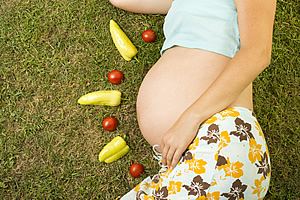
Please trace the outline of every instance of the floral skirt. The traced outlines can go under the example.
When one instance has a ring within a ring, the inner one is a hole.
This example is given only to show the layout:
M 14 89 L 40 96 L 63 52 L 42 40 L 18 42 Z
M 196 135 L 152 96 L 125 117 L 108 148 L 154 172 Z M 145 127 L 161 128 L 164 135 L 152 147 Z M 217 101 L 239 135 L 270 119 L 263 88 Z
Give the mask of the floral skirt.
M 263 199 L 268 189 L 271 175 L 270 158 L 264 136 L 259 124 L 252 111 L 241 107 L 233 107 L 220 112 L 214 115 L 201 125 L 197 135 L 184 153 L 176 167 L 172 170 L 163 167 L 158 174 L 146 178 L 142 182 L 120 199 L 125 200 L 188 200 L 225 199 L 234 200 L 249 199 L 253 200 L 258 199 Z

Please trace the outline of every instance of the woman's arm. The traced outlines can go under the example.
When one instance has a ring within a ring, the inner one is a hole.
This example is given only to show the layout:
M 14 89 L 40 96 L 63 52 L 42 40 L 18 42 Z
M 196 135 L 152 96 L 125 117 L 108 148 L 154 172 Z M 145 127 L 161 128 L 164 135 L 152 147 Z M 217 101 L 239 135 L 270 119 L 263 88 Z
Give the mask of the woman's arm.
M 166 14 L 171 6 L 172 2 L 172 0 L 110 0 L 111 3 L 115 6 L 121 9 L 128 11 L 137 13 L 152 14 Z
M 175 167 L 184 151 L 192 141 L 196 134 L 200 124 L 214 114 L 224 109 L 231 104 L 260 73 L 269 65 L 271 56 L 272 40 L 273 26 L 276 7 L 276 0 L 235 0 L 238 13 L 239 28 L 240 32 L 241 48 L 235 56 L 228 64 L 218 77 L 208 89 L 186 110 L 171 128 L 163 137 L 161 147 L 163 164 L 172 168 Z

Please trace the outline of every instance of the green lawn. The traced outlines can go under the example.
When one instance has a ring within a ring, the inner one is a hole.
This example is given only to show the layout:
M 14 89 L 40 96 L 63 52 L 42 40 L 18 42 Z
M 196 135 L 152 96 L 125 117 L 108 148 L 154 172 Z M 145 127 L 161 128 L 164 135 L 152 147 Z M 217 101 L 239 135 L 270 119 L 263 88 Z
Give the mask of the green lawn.
M 157 172 L 159 167 L 152 157 L 151 148 L 141 135 L 137 122 L 135 109 L 136 97 L 143 77 L 160 56 L 159 52 L 164 39 L 162 30 L 164 15 L 145 15 L 129 13 L 115 8 L 106 0 L 1 0 L 0 9 L 0 199 L 111 199 L 124 194 L 146 177 Z M 274 31 L 272 63 L 255 81 L 254 91 L 255 110 L 268 142 L 272 163 L 272 174 L 271 185 L 266 199 L 295 199 L 299 198 L 299 93 L 299 4 L 293 0 L 279 0 Z M 109 34 L 109 19 L 114 19 L 123 29 L 138 49 L 137 60 L 125 61 L 116 49 Z M 80 105 L 76 102 L 80 96 L 93 91 L 119 89 L 123 94 L 123 102 L 119 107 L 85 106 Z M 122 136 L 132 149 L 125 157 L 111 164 L 100 163 L 97 158 L 100 151 L 114 136 Z M 115 116 L 119 123 L 116 131 L 110 132 L 102 130 L 101 122 L 106 116 Z M 107 75 L 113 69 L 122 70 L 126 79 L 119 85 L 113 85 L 108 82 Z M 139 162 L 146 167 L 143 177 L 131 178 L 128 169 L 133 162 Z M 146 28 L 152 28 L 157 34 L 157 40 L 150 44 L 144 42 L 140 36 Z

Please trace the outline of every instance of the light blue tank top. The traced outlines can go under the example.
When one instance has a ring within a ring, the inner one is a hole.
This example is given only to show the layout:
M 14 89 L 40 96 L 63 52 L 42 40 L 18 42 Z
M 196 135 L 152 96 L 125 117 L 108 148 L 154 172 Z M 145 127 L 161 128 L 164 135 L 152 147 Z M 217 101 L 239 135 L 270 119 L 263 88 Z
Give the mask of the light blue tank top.
M 170 9 L 165 19 L 164 28 L 164 32 L 166 39 L 162 48 L 161 55 L 166 50 L 174 46 L 181 46 L 191 48 L 197 48 L 221 54 L 232 58 L 237 53 L 240 48 L 240 40 L 238 23 L 237 12 L 234 0 L 174 0 Z

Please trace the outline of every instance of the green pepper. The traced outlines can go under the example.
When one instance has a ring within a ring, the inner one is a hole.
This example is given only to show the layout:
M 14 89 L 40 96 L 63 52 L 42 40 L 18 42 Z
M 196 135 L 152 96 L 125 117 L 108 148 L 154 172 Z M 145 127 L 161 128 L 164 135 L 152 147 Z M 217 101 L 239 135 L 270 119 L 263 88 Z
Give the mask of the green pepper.
M 124 33 L 116 22 L 112 20 L 110 20 L 110 32 L 114 43 L 117 48 L 122 56 L 126 61 L 130 61 L 137 53 L 137 49 L 136 48 L 132 43 L 125 33 Z
M 102 162 L 110 163 L 115 161 L 125 155 L 129 150 L 129 146 L 128 146 L 123 138 L 119 136 L 117 136 L 110 142 L 105 146 L 99 154 L 99 161 Z
M 86 94 L 78 99 L 78 103 L 84 105 L 101 105 L 114 106 L 118 106 L 121 102 L 121 92 L 116 90 L 113 90 L 109 91 L 98 91 Z

